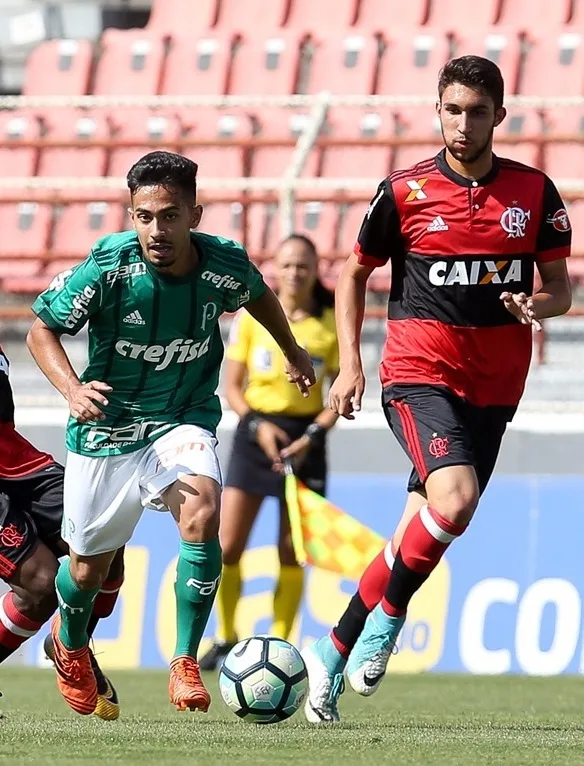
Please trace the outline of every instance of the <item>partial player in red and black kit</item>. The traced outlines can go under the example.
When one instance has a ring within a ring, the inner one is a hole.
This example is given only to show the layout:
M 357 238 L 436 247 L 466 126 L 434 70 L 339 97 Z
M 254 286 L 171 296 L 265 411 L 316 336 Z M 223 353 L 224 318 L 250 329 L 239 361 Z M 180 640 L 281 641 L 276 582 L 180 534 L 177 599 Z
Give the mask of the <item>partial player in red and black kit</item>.
M 15 429 L 13 396 L 9 380 L 9 362 L 0 346 L 0 578 L 10 586 L 10 590 L 0 597 L 0 663 L 8 658 L 50 618 L 57 608 L 55 577 L 59 558 L 68 552 L 68 548 L 61 538 L 61 524 L 63 513 L 63 467 L 48 454 L 38 450 Z M 120 550 L 113 562 L 108 579 L 95 600 L 90 625 L 92 633 L 98 621 L 112 613 L 123 579 L 123 550 Z M 93 657 L 92 661 L 100 693 L 96 715 L 108 719 L 118 718 L 119 704 L 115 690 Z M 53 655 L 49 636 L 44 646 L 48 654 Z
M 337 701 L 345 672 L 354 691 L 367 696 L 378 689 L 405 618 L 410 599 L 432 572 L 450 543 L 466 530 L 495 466 L 503 435 L 519 404 L 530 365 L 533 328 L 540 330 L 540 319 L 563 314 L 570 308 L 571 292 L 566 266 L 572 238 L 565 207 L 552 181 L 542 171 L 492 154 L 493 129 L 504 120 L 502 75 L 494 63 L 473 55 L 450 61 L 440 74 L 438 112 L 446 147 L 437 156 L 389 176 L 380 185 L 363 222 L 353 256 L 348 259 L 336 287 L 336 308 L 341 370 L 330 392 L 329 407 L 350 420 L 359 409 L 365 383 L 359 349 L 367 280 L 373 269 L 391 259 L 392 271 L 387 331 L 380 369 L 383 408 L 390 427 L 413 463 L 406 509 L 392 540 L 365 571 L 354 597 L 333 632 L 304 651 L 311 683 L 306 713 L 310 721 L 338 720 Z M 536 266 L 542 286 L 533 295 Z

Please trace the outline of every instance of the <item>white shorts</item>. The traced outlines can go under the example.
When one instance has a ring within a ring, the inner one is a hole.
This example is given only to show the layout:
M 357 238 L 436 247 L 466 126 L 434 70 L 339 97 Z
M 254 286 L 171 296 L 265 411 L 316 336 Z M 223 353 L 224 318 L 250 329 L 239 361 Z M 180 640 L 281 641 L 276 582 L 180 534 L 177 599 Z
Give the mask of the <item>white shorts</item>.
M 166 489 L 181 477 L 188 475 L 200 475 L 209 477 L 222 484 L 221 471 L 216 453 L 217 439 L 209 432 L 195 425 L 181 425 L 173 429 L 146 447 L 124 455 L 90 457 L 69 452 L 65 468 L 62 537 L 77 555 L 95 555 L 115 550 L 129 541 L 145 507 L 149 506 L 159 510 L 166 510 L 160 498 Z

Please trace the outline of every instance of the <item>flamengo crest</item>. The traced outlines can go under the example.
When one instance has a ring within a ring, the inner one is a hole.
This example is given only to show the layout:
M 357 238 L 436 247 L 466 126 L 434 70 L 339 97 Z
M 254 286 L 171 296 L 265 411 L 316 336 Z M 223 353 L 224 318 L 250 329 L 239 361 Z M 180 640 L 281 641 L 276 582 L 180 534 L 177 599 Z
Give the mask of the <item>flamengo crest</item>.
M 526 211 L 519 207 L 508 207 L 503 213 L 500 220 L 501 225 L 504 231 L 508 233 L 508 238 L 520 238 L 525 236 L 527 223 L 530 219 L 530 215 L 531 211 Z

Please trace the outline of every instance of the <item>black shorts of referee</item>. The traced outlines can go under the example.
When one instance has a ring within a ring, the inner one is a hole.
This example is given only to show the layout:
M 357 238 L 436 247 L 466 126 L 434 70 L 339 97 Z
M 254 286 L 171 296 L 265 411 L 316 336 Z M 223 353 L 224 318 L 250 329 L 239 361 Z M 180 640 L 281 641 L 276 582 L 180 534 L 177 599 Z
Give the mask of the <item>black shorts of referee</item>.
M 314 419 L 314 416 L 300 417 L 266 414 L 250 410 L 240 421 L 235 431 L 225 484 L 226 487 L 236 488 L 248 493 L 266 497 L 275 497 L 283 501 L 285 484 L 284 476 L 273 471 L 271 462 L 250 432 L 249 427 L 250 421 L 258 417 L 274 424 L 283 430 L 292 441 L 301 437 Z M 326 494 L 327 468 L 326 439 L 322 439 L 321 443 L 312 445 L 300 467 L 294 473 L 310 489 L 323 496 Z

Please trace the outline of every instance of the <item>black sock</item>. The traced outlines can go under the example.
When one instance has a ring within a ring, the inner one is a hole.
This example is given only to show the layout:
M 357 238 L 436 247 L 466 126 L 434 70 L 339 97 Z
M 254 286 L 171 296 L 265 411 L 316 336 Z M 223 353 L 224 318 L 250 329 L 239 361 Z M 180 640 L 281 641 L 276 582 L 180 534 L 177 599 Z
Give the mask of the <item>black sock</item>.
M 398 550 L 392 569 L 392 574 L 385 593 L 385 600 L 396 610 L 406 610 L 413 595 L 422 585 L 428 578 L 430 573 L 425 573 L 415 572 L 404 564 L 400 550 Z
M 4 662 L 4 661 L 16 651 L 16 649 L 11 649 L 6 647 L 2 645 L 0 645 L 0 663 Z
M 92 614 L 90 617 L 89 622 L 87 628 L 87 634 L 89 638 L 92 638 L 93 634 L 98 623 L 100 618 Z
M 358 591 L 352 598 L 347 608 L 332 632 L 337 641 L 350 651 L 353 647 L 362 631 L 369 612 Z

